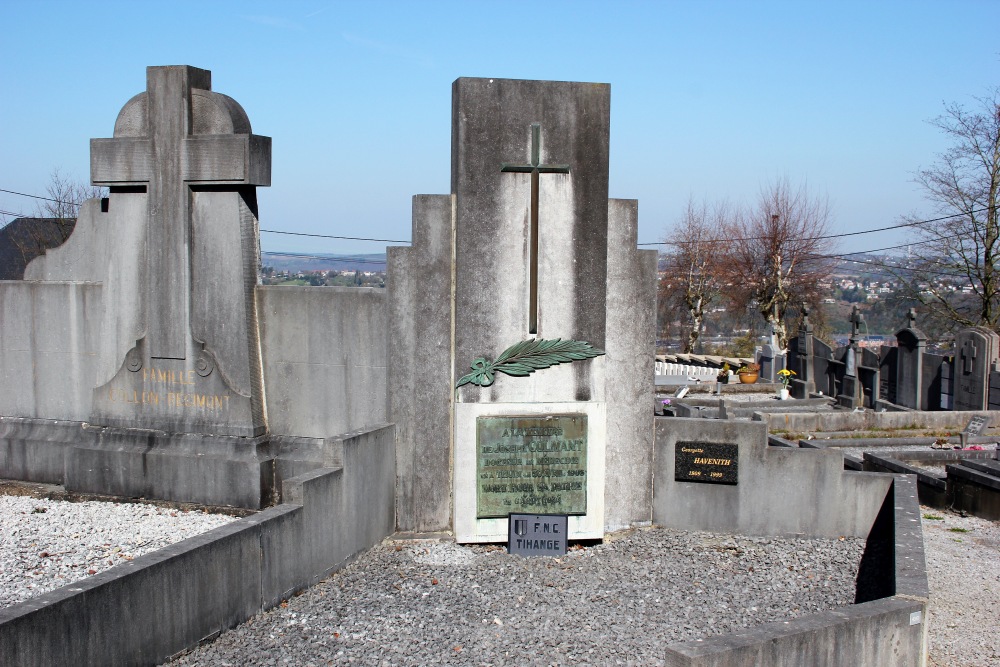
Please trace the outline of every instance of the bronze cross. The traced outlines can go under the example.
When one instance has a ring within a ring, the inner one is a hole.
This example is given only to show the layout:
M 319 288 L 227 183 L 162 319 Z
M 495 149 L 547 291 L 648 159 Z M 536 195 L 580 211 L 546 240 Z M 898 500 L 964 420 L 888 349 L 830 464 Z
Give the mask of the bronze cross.
M 538 243 L 539 195 L 539 173 L 554 173 L 567 174 L 571 171 L 569 165 L 561 164 L 540 164 L 540 143 L 541 125 L 534 122 L 531 126 L 531 159 L 530 164 L 518 164 L 502 163 L 502 172 L 531 173 L 531 189 L 529 269 L 529 334 L 537 334 L 538 304 Z

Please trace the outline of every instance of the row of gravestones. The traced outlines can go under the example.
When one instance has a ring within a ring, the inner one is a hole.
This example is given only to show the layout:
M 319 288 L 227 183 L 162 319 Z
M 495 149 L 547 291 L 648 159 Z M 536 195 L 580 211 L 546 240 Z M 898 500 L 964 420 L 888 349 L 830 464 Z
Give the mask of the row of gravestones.
M 956 336 L 956 352 L 954 356 L 932 354 L 926 350 L 927 337 L 916 325 L 916 313 L 911 309 L 908 315 L 908 324 L 896 333 L 897 347 L 882 346 L 878 352 L 858 346 L 858 331 L 863 318 L 856 308 L 851 317 L 853 331 L 848 346 L 834 349 L 815 337 L 806 311 L 798 336 L 789 342 L 788 366 L 796 375 L 792 382 L 792 394 L 799 399 L 818 394 L 836 397 L 843 407 L 898 408 L 921 410 L 975 410 L 1000 409 L 1000 336 L 988 328 L 974 327 L 960 331 Z

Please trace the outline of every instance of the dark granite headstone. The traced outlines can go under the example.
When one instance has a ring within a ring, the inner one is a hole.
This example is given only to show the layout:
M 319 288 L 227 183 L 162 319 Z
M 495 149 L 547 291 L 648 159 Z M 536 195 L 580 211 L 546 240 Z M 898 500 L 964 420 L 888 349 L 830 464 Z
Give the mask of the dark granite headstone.
M 815 342 L 813 330 L 813 326 L 809 321 L 809 308 L 803 304 L 802 310 L 803 316 L 797 340 L 796 354 L 797 358 L 796 369 L 797 377 L 793 377 L 791 383 L 791 392 L 793 397 L 801 399 L 808 398 L 810 394 L 816 391 L 816 380 L 814 366 L 814 346 Z
M 879 355 L 879 364 L 880 376 L 879 391 L 878 395 L 880 399 L 892 403 L 896 404 L 896 387 L 898 348 L 894 347 L 882 346 Z
M 975 327 L 960 331 L 956 337 L 954 410 L 985 410 L 988 406 L 988 395 L 989 373 L 993 363 L 997 361 L 1000 344 L 1000 336 L 986 327 Z
M 508 553 L 525 557 L 540 556 L 561 556 L 567 553 L 568 515 L 534 514 L 510 514 L 508 533 Z
M 915 325 L 915 312 L 911 309 L 909 315 L 909 326 L 896 333 L 898 345 L 896 372 L 896 404 L 918 410 L 928 409 L 928 403 L 922 390 L 923 386 L 922 370 L 927 338 Z

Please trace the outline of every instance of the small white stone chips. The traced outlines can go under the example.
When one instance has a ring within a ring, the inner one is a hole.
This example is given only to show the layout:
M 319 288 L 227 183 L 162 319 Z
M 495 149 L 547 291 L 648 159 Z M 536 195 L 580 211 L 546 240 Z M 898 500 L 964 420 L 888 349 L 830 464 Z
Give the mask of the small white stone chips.
M 3 538 L 0 548 L 0 609 L 81 579 L 141 555 L 234 521 L 234 517 L 134 503 L 56 501 L 25 496 L 0 495 L 0 534 Z

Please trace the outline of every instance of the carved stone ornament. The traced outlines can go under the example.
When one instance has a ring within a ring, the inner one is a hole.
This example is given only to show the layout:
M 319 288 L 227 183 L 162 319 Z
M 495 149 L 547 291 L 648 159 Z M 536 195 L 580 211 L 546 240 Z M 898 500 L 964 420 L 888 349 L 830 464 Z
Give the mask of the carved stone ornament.
M 125 366 L 127 370 L 134 373 L 140 371 L 143 365 L 141 356 L 136 348 L 132 348 L 126 355 L 125 360 Z
M 195 363 L 195 369 L 199 376 L 206 377 L 212 373 L 215 367 L 215 362 L 211 355 L 206 350 L 200 351 Z

